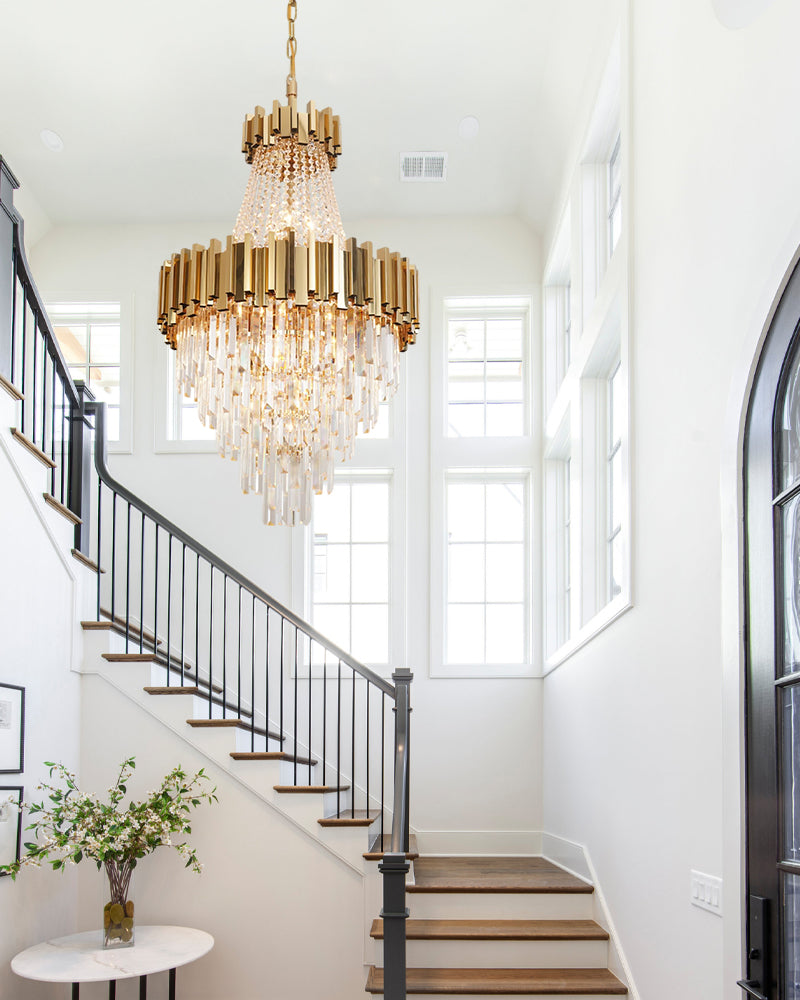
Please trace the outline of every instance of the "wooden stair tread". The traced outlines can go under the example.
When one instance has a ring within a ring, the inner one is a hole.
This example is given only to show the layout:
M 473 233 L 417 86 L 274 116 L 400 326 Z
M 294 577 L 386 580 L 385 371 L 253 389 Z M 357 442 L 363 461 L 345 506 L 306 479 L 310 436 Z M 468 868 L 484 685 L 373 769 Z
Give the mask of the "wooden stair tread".
M 50 469 L 56 468 L 56 463 L 40 448 L 30 439 L 16 428 L 12 427 L 11 432 L 12 436 L 35 457 Z
M 377 810 L 368 812 L 364 810 L 355 810 L 355 816 L 350 809 L 345 809 L 337 816 L 325 817 L 318 820 L 319 824 L 324 827 L 334 827 L 338 826 L 343 827 L 349 826 L 360 827 L 365 827 L 369 826 L 378 818 L 380 814 Z
M 280 793 L 299 793 L 322 794 L 340 791 L 346 791 L 350 789 L 349 785 L 334 786 L 330 785 L 273 785 L 274 790 Z
M 58 500 L 51 494 L 47 492 L 43 492 L 42 496 L 46 503 L 53 509 L 76 526 L 83 524 L 82 519 L 65 505 Z
M 93 561 L 77 549 L 74 547 L 71 551 L 72 556 L 78 561 L 94 572 L 98 572 L 98 565 Z M 100 573 L 105 574 L 105 569 L 99 569 Z M 85 627 L 86 623 L 82 622 L 81 624 Z M 91 623 L 95 625 L 100 623 Z
M 249 733 L 253 731 L 256 735 L 263 736 L 269 736 L 269 738 L 278 741 L 282 741 L 287 738 L 272 731 L 268 731 L 259 726 L 254 726 L 240 718 L 233 718 L 215 719 L 186 719 L 189 726 L 196 728 L 225 728 L 229 727 L 242 729 Z
M 319 762 L 316 760 L 293 755 L 284 751 L 231 751 L 230 756 L 235 760 L 274 760 L 291 762 L 306 766 L 314 766 Z
M 186 694 L 203 698 L 208 702 L 208 688 L 202 689 L 196 686 L 145 686 L 144 691 L 149 694 L 159 696 L 165 695 L 168 696 Z M 240 709 L 233 703 L 229 701 L 225 703 L 225 708 L 235 711 L 240 711 L 242 716 L 248 718 L 252 718 L 252 713 L 249 709 L 243 708 Z M 212 695 L 211 700 L 214 705 L 223 706 L 223 698 Z
M 627 995 L 627 987 L 608 970 L 598 968 L 541 969 L 487 969 L 451 968 L 429 969 L 407 968 L 407 993 L 445 994 L 449 993 L 495 995 L 510 994 Z M 366 992 L 383 993 L 383 969 L 371 965 L 366 986 Z
M 384 834 L 381 844 L 381 837 L 380 833 L 375 839 L 367 852 L 363 854 L 364 859 L 372 861 L 378 861 L 382 860 L 385 852 L 390 849 L 391 843 L 391 834 Z M 409 851 L 405 853 L 406 860 L 416 860 L 419 856 L 416 835 L 410 833 L 409 840 Z
M 418 940 L 507 940 L 511 941 L 526 940 L 608 940 L 610 934 L 594 921 L 589 919 L 566 920 L 450 919 L 410 919 L 406 921 L 407 938 Z M 383 939 L 383 920 L 379 918 L 373 921 L 370 936 L 376 939 Z
M 21 401 L 24 399 L 24 395 L 11 381 L 1 374 L 0 375 L 0 388 L 4 389 L 11 397 L 17 401 Z
M 461 857 L 421 858 L 415 862 L 415 883 L 407 887 L 407 892 L 470 892 L 503 893 L 593 893 L 593 886 L 541 857 L 510 857 Z

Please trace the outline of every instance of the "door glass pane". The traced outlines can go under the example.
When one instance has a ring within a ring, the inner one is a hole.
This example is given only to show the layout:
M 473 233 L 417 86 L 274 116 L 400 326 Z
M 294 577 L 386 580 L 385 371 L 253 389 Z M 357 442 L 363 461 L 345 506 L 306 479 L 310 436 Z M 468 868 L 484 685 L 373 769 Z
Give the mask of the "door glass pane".
M 800 861 L 800 686 L 793 685 L 780 691 L 782 714 L 781 738 L 782 748 L 782 777 L 784 806 L 783 827 L 783 859 L 789 861 Z
M 800 497 L 796 497 L 784 506 L 781 511 L 781 524 L 783 572 L 783 588 L 782 601 L 784 644 L 784 673 L 792 673 L 800 668 Z
M 784 874 L 783 879 L 783 929 L 784 953 L 784 1000 L 800 1000 L 800 876 Z
M 800 477 L 800 366 L 796 357 L 786 386 L 782 418 L 780 447 L 781 455 L 781 490 L 786 489 Z

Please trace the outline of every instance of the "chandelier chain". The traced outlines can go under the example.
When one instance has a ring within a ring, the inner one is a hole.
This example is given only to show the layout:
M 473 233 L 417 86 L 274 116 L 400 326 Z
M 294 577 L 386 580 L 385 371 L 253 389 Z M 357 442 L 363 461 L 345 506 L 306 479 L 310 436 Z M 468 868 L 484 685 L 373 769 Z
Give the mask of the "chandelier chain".
M 287 96 L 296 96 L 296 79 L 295 60 L 297 49 L 297 43 L 295 35 L 295 24 L 297 17 L 297 4 L 296 0 L 289 0 L 287 7 L 287 17 L 289 28 L 286 50 L 287 56 L 290 62 L 290 67 L 289 74 L 287 78 Z

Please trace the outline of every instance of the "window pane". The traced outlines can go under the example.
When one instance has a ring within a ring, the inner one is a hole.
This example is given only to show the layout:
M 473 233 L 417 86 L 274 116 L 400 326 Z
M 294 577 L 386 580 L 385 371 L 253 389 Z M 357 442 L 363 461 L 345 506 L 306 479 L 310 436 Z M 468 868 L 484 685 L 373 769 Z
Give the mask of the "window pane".
M 610 570 L 609 581 L 610 591 L 609 598 L 612 599 L 620 593 L 622 588 L 623 570 L 623 548 L 622 544 L 623 540 L 622 532 L 618 531 L 610 544 Z
M 522 544 L 491 544 L 486 546 L 486 600 L 492 602 L 523 601 L 525 593 L 524 554 Z
M 448 327 L 448 355 L 451 360 L 465 359 L 463 360 L 484 359 L 484 324 L 482 320 L 450 320 Z
M 336 483 L 332 492 L 323 494 L 314 498 L 314 533 L 326 534 L 329 542 L 350 542 L 350 485 L 346 483 Z
M 610 486 L 609 509 L 609 534 L 620 527 L 623 490 L 622 479 L 622 455 L 621 448 L 617 448 L 610 462 Z
M 368 664 L 386 664 L 388 660 L 389 639 L 388 618 L 388 607 L 384 604 L 352 605 L 352 649 L 354 657 Z
M 349 605 L 336 605 L 316 604 L 314 610 L 314 626 L 324 636 L 335 644 L 345 650 L 351 650 L 350 611 Z
M 102 402 L 118 404 L 120 400 L 120 367 L 98 367 L 93 364 L 90 368 L 90 387 L 98 401 Z
M 783 846 L 783 860 L 796 862 L 800 861 L 800 688 L 797 684 L 780 691 L 782 706 L 781 732 L 782 752 L 782 779 L 784 791 Z
M 484 404 L 451 404 L 448 409 L 448 437 L 484 437 Z
M 448 537 L 450 542 L 484 540 L 485 496 L 486 487 L 482 484 L 462 483 L 450 482 L 447 488 L 447 523 Z
M 782 556 L 784 579 L 783 587 L 784 673 L 792 673 L 800 668 L 800 500 L 795 497 L 781 509 Z
M 523 422 L 524 412 L 522 404 L 510 403 L 497 403 L 486 405 L 486 434 L 493 437 L 518 436 L 523 433 Z
M 485 397 L 485 364 L 482 360 L 474 362 L 463 362 L 451 363 L 448 367 L 448 399 L 452 402 L 456 401 L 461 402 L 483 401 Z
M 495 361 L 487 363 L 487 385 L 486 396 L 489 401 L 522 401 L 523 397 L 522 374 L 522 363 L 517 361 L 506 362 Z
M 214 440 L 216 437 L 215 429 L 205 426 L 201 421 L 198 415 L 198 410 L 196 405 L 183 405 L 181 409 L 180 420 L 180 440 Z
M 351 548 L 351 599 L 355 602 L 389 602 L 389 567 L 388 544 L 354 544 Z
M 87 345 L 87 328 L 85 324 L 65 325 L 54 325 L 54 331 L 65 360 L 68 365 L 78 364 L 85 365 Z
M 352 498 L 352 541 L 388 541 L 389 497 L 389 484 L 385 483 L 352 483 L 350 487 Z
M 120 364 L 120 326 L 105 325 L 101 326 L 92 325 L 90 331 L 90 363 L 95 364 Z
M 326 544 L 324 535 L 314 534 L 318 540 L 315 546 L 315 571 L 314 592 L 315 600 L 332 603 L 348 603 L 350 599 L 350 546 L 340 544 Z
M 785 969 L 785 990 L 783 995 L 786 1000 L 800 1000 L 800 876 L 783 874 L 783 934 L 785 949 L 784 961 Z
M 450 604 L 448 608 L 447 625 L 447 661 L 452 664 L 476 665 L 485 662 L 484 622 L 483 607 L 477 608 L 473 605 Z
M 470 544 L 451 544 L 448 549 L 448 599 L 451 603 L 462 602 L 483 602 L 485 598 L 485 548 L 480 542 Z
M 522 541 L 524 537 L 524 489 L 521 483 L 489 483 L 486 487 L 486 536 L 488 541 Z
M 487 321 L 486 328 L 486 354 L 488 359 L 522 359 L 522 337 L 523 323 L 518 317 L 511 319 L 496 319 Z
M 518 664 L 524 662 L 525 635 L 523 613 L 523 605 L 488 605 L 486 611 L 486 659 L 488 663 L 503 664 Z

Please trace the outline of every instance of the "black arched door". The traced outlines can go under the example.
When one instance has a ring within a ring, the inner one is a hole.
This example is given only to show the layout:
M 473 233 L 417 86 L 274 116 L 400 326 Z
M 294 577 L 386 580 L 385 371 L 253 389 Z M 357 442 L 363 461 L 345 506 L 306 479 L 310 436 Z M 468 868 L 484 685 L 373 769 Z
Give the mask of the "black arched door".
M 745 443 L 746 593 L 746 712 L 747 964 L 741 985 L 750 996 L 772 1000 L 800 1000 L 800 334 L 800 266 L 793 273 L 771 325 L 759 364 L 748 410 Z

